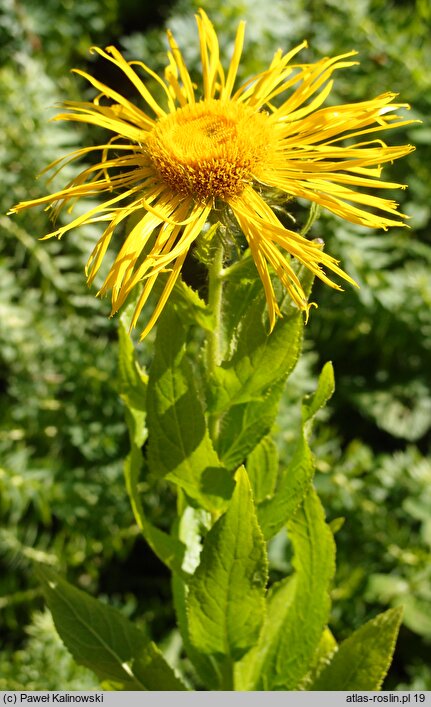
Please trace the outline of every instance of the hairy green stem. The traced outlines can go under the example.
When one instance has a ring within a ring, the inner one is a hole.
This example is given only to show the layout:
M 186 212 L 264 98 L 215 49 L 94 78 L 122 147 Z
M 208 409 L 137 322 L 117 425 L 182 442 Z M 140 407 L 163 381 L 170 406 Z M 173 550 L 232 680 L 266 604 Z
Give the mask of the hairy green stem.
M 225 691 L 234 691 L 234 661 L 227 655 L 223 664 L 221 667 L 221 675 L 220 690 Z
M 220 239 L 209 267 L 209 280 L 208 303 L 210 309 L 213 314 L 214 322 L 214 326 L 212 330 L 208 335 L 206 350 L 206 359 L 207 371 L 210 378 L 214 375 L 215 371 L 220 364 L 221 360 L 221 330 L 222 308 L 223 280 L 223 259 L 224 251 L 223 244 Z M 211 437 L 214 443 L 218 437 L 219 429 L 219 416 L 209 414 L 209 431 Z

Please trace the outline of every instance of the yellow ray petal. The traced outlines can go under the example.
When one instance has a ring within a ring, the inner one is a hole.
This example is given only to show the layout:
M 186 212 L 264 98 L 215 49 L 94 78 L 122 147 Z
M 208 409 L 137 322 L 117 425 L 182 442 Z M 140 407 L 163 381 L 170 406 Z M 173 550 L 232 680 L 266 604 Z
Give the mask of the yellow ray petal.
M 172 250 L 177 237 L 181 230 L 182 225 L 160 220 L 151 222 L 148 217 L 148 228 L 152 222 L 153 227 L 146 237 L 146 232 L 141 232 L 137 229 L 135 235 L 138 239 L 137 243 L 132 241 L 127 242 L 118 256 L 111 271 L 112 279 L 108 278 L 103 287 L 103 293 L 112 287 L 113 291 L 113 311 L 119 309 L 131 291 L 142 279 L 154 276 L 166 268 L 162 267 L 155 270 L 152 266 L 156 257 L 166 255 L 168 265 L 176 258 L 172 254 Z M 156 237 L 154 244 L 142 263 L 139 264 L 139 257 L 152 232 L 161 223 L 163 224 Z M 185 218 L 190 209 L 190 204 L 186 202 L 179 206 L 178 210 L 172 212 L 180 219 Z M 118 264 L 126 256 L 131 266 L 123 267 L 120 273 Z M 176 206 L 167 204 L 168 214 L 169 208 L 176 209 Z M 185 250 L 181 248 L 180 254 Z M 129 256 L 133 251 L 133 257 Z M 139 252 L 135 249 L 139 247 Z
M 204 96 L 205 99 L 212 99 L 215 95 L 217 84 L 217 78 L 224 86 L 224 73 L 219 60 L 219 46 L 217 36 L 213 27 L 204 11 L 200 10 L 199 14 L 195 15 L 198 28 L 201 56 Z
M 151 316 L 140 336 L 141 341 L 147 336 L 157 322 L 158 319 L 172 291 L 187 255 L 187 250 L 182 255 L 178 257 L 173 267 L 163 291 Z M 138 318 L 143 306 L 148 298 L 149 292 L 144 289 L 145 297 L 141 297 L 135 310 L 133 317 L 131 326 L 135 327 Z
M 225 83 L 221 90 L 220 95 L 220 100 L 226 100 L 230 98 L 232 93 L 238 70 L 244 43 L 245 29 L 245 22 L 243 21 L 239 23 L 235 40 L 233 54 L 229 66 Z
M 138 144 L 142 142 L 144 132 L 147 128 L 146 124 L 140 129 L 115 118 L 108 117 L 97 111 L 82 110 L 80 113 L 61 113 L 55 116 L 53 120 L 63 120 L 73 122 L 79 122 L 96 125 L 111 131 L 123 137 L 134 141 Z
M 187 68 L 180 50 L 171 32 L 168 29 L 167 35 L 172 54 L 173 60 L 177 68 L 183 84 L 183 90 L 188 103 L 189 104 L 195 104 L 195 98 L 193 85 Z
M 163 117 L 166 113 L 157 102 L 148 90 L 138 75 L 115 47 L 109 46 L 105 51 L 93 46 L 93 50 L 118 67 L 127 77 L 130 81 L 138 90 L 142 97 L 158 117 Z M 100 84 L 100 90 L 106 95 L 117 100 L 121 104 L 124 104 L 128 108 L 131 104 L 127 101 L 119 94 L 102 84 Z M 88 79 L 98 88 L 97 82 L 86 74 L 87 81 Z M 143 112 L 134 107 L 139 114 Z M 120 96 L 122 100 L 118 100 L 116 96 Z M 82 74 L 84 72 L 77 72 Z

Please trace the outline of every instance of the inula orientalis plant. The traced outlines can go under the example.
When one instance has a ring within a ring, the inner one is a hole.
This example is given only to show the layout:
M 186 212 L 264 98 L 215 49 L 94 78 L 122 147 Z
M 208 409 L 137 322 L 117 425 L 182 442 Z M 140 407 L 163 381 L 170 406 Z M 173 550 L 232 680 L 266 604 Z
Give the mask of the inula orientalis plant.
M 392 189 L 404 186 L 380 180 L 382 165 L 410 153 L 412 146 L 386 146 L 379 133 L 411 122 L 394 112 L 406 107 L 389 92 L 359 103 L 322 107 L 331 92 L 334 73 L 354 65 L 353 52 L 307 64 L 298 59 L 306 42 L 285 54 L 277 50 L 269 67 L 238 87 L 236 81 L 244 39 L 244 23 L 240 23 L 227 70 L 220 63 L 218 37 L 204 11 L 196 16 L 201 55 L 202 83 L 197 85 L 171 32 L 164 79 L 140 61 L 127 62 L 115 47 L 93 50 L 116 67 L 139 95 L 136 103 L 88 74 L 77 71 L 99 91 L 93 102 L 69 102 L 57 119 L 93 124 L 110 132 L 105 144 L 82 148 L 50 165 L 59 169 L 79 158 L 96 158 L 58 192 L 16 205 L 12 212 L 47 203 L 55 219 L 82 197 L 91 197 L 91 208 L 44 237 L 58 236 L 88 223 L 102 223 L 105 228 L 86 265 L 89 284 L 96 278 L 112 240 L 122 243 L 98 293 L 112 292 L 112 313 L 131 300 L 120 319 L 119 386 L 130 434 L 131 450 L 125 464 L 125 479 L 136 521 L 153 552 L 172 570 L 172 592 L 182 649 L 177 665 L 171 667 L 158 647 L 121 613 L 84 594 L 44 567 L 39 570 L 59 634 L 78 662 L 93 669 L 106 687 L 123 690 L 340 690 L 379 689 L 392 657 L 401 611 L 389 610 L 363 626 L 338 647 L 329 629 L 330 592 L 335 566 L 335 541 L 312 483 L 315 463 L 307 440 L 314 416 L 332 394 L 334 381 L 330 362 L 323 368 L 315 394 L 304 399 L 296 446 L 287 468 L 280 468 L 272 431 L 284 385 L 300 354 L 304 322 L 311 306 L 309 296 L 314 276 L 340 290 L 333 276 L 355 283 L 318 241 L 305 237 L 321 206 L 348 221 L 377 229 L 404 224 L 394 201 L 374 194 L 375 189 Z M 148 487 L 166 480 L 177 492 L 177 518 L 169 533 L 150 524 L 139 489 L 144 478 Z M 286 528 L 293 552 L 293 574 L 268 588 L 267 542 Z M 140 367 L 128 332 L 148 302 L 142 340 L 158 321 L 151 366 L 147 372 Z M 182 280 L 181 271 L 188 254 L 208 267 L 206 300 Z M 310 214 L 302 231 L 293 230 L 289 208 L 298 199 L 310 202 Z

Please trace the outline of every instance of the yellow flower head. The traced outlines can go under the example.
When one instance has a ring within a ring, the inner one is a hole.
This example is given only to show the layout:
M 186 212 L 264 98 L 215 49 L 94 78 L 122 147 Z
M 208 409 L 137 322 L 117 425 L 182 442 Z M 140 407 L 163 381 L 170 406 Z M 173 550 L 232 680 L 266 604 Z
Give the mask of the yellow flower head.
M 190 248 L 202 230 L 212 210 L 222 204 L 230 209 L 246 239 L 265 290 L 271 327 L 280 313 L 270 278 L 271 267 L 298 307 L 308 313 L 310 306 L 290 261 L 292 255 L 328 285 L 342 289 L 328 278 L 321 266 L 350 282 L 354 282 L 320 246 L 284 226 L 262 196 L 267 188 L 314 202 L 349 221 L 374 228 L 402 225 L 396 202 L 357 190 L 404 186 L 379 180 L 382 165 L 411 152 L 412 146 L 388 146 L 370 134 L 410 123 L 392 112 L 405 105 L 392 103 L 397 94 L 386 93 L 364 102 L 321 108 L 332 87 L 334 71 L 354 65 L 352 52 L 310 64 L 290 63 L 306 42 L 286 54 L 278 50 L 268 68 L 235 90 L 236 76 L 243 47 L 244 23 L 238 26 L 232 57 L 226 73 L 220 63 L 218 36 L 203 10 L 196 16 L 201 54 L 203 84 L 195 87 L 174 37 L 168 32 L 169 50 L 164 80 L 140 61 L 127 62 L 115 47 L 93 50 L 120 69 L 141 95 L 144 108 L 136 106 L 119 93 L 84 72 L 77 71 L 100 92 L 92 103 L 66 102 L 66 111 L 55 118 L 94 124 L 107 129 L 113 135 L 104 145 L 76 150 L 66 161 L 74 160 L 94 150 L 101 152 L 98 163 L 85 169 L 62 190 L 42 198 L 18 204 L 13 213 L 37 204 L 49 204 L 55 214 L 80 197 L 106 195 L 100 204 L 45 237 L 59 236 L 83 224 L 103 222 L 107 225 L 85 268 L 89 283 L 93 281 L 112 238 L 124 220 L 134 213 L 139 217 L 123 243 L 99 293 L 112 292 L 112 313 L 119 309 L 137 283 L 144 283 L 132 320 L 133 327 L 161 271 L 169 273 L 162 293 L 141 338 L 151 330 L 169 296 Z M 144 84 L 141 75 L 150 75 L 161 87 L 165 99 L 160 104 Z M 64 158 L 50 166 L 65 165 Z

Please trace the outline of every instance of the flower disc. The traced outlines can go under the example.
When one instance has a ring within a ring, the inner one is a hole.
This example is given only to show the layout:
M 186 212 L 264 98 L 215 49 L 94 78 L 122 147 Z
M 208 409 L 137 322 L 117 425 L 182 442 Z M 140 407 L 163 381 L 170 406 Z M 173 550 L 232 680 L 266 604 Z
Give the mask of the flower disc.
M 255 173 L 270 148 L 271 136 L 269 117 L 266 113 L 259 113 L 237 102 L 210 99 L 184 107 L 173 114 L 159 119 L 154 129 L 147 137 L 146 145 L 151 161 L 162 180 L 178 193 L 191 196 L 200 201 L 218 197 L 224 199 L 239 195 L 246 185 L 252 182 Z

